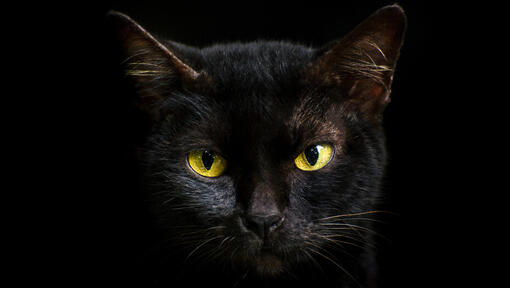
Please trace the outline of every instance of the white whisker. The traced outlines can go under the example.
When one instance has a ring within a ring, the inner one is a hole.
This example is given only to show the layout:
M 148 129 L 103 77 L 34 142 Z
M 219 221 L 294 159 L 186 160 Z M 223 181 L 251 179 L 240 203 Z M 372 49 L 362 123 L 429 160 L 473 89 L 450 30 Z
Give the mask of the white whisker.
M 194 249 L 195 250 L 191 251 L 185 259 L 184 262 L 185 262 L 199 249 L 206 244 L 216 239 L 223 237 L 224 236 L 218 236 L 211 238 L 205 241 Z

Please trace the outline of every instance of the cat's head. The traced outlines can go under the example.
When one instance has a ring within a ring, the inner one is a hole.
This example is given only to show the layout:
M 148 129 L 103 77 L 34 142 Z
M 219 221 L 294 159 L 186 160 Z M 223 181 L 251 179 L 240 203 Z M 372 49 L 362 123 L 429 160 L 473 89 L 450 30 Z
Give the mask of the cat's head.
M 342 39 L 320 49 L 282 42 L 260 42 L 219 45 L 199 49 L 172 42 L 160 42 L 127 16 L 114 12 L 109 14 L 125 56 L 123 64 L 137 92 L 135 103 L 150 124 L 150 131 L 142 148 L 141 159 L 144 169 L 144 182 L 151 211 L 164 239 L 163 247 L 190 263 L 221 263 L 242 269 L 250 269 L 260 275 L 276 275 L 315 258 L 328 259 L 336 263 L 334 251 L 364 248 L 368 231 L 366 218 L 372 213 L 380 191 L 385 165 L 385 148 L 381 122 L 384 108 L 389 101 L 391 83 L 405 28 L 405 16 L 400 6 L 388 6 L 376 12 Z

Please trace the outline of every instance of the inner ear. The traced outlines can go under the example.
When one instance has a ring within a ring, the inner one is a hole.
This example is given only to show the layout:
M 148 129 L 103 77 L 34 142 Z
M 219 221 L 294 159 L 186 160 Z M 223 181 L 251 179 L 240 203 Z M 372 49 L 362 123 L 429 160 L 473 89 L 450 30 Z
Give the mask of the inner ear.
M 170 95 L 172 91 L 181 90 L 200 81 L 203 73 L 198 73 L 186 63 L 180 59 L 166 46 L 161 43 L 141 26 L 126 15 L 112 10 L 108 15 L 109 22 L 120 48 L 123 60 L 122 65 L 126 75 L 132 79 L 137 92 L 136 106 L 143 112 L 147 114 L 154 120 L 159 119 L 159 107 L 166 97 Z
M 374 13 L 342 39 L 329 46 L 310 67 L 307 74 L 308 81 L 313 85 L 334 87 L 340 91 L 341 97 L 351 102 L 350 106 L 357 109 L 364 115 L 372 119 L 379 119 L 385 106 L 390 100 L 389 96 L 395 68 L 402 44 L 406 25 L 406 17 L 401 7 L 397 5 L 391 5 L 383 8 Z

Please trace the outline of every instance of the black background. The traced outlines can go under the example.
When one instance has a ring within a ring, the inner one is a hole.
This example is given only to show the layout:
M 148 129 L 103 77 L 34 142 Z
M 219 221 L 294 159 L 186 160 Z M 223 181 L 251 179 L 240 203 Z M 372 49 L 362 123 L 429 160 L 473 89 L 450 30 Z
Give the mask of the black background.
M 143 228 L 139 197 L 136 193 L 136 169 L 134 164 L 135 124 L 117 69 L 118 60 L 111 48 L 110 36 L 105 25 L 105 14 L 112 9 L 125 13 L 155 35 L 199 47 L 219 42 L 260 40 L 288 40 L 318 47 L 341 37 L 375 11 L 394 1 L 239 1 L 234 4 L 225 4 L 214 1 L 139 1 L 107 1 L 100 3 L 61 4 L 43 17 L 34 36 L 43 50 L 48 42 L 59 43 L 47 51 L 50 56 L 59 59 L 44 77 L 44 82 L 56 96 L 43 101 L 49 107 L 43 127 L 51 126 L 51 132 L 36 132 L 40 137 L 57 139 L 49 144 L 42 145 L 51 156 L 45 159 L 53 164 L 40 166 L 44 180 L 54 192 L 44 213 L 51 215 L 34 233 L 45 235 L 35 249 L 40 255 L 37 267 L 42 277 L 74 287 L 80 284 L 109 285 L 117 286 L 138 283 L 139 247 L 142 242 Z M 387 208 L 399 215 L 390 218 L 382 233 L 389 239 L 380 249 L 384 287 L 418 287 L 429 275 L 426 258 L 430 248 L 427 239 L 429 233 L 422 224 L 428 220 L 429 208 L 426 171 L 420 163 L 425 163 L 429 154 L 423 151 L 425 138 L 430 135 L 424 115 L 431 113 L 423 98 L 425 6 L 423 1 L 398 1 L 408 16 L 408 27 L 392 88 L 392 101 L 386 110 L 384 123 L 390 157 L 386 189 Z M 49 265 L 46 259 L 53 259 L 57 266 Z M 47 59 L 46 66 L 52 66 L 52 59 Z

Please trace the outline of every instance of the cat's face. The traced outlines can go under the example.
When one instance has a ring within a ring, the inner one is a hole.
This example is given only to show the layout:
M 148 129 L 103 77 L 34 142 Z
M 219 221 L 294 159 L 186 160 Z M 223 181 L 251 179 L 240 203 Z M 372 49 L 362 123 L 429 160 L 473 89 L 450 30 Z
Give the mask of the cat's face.
M 369 211 L 377 195 L 384 162 L 383 140 L 379 129 L 369 127 L 360 120 L 348 119 L 354 115 L 342 112 L 342 101 L 330 95 L 335 89 L 320 92 L 311 90 L 295 71 L 304 71 L 312 51 L 303 49 L 300 61 L 293 61 L 290 69 L 261 75 L 257 68 L 271 66 L 272 62 L 253 64 L 242 63 L 252 54 L 281 52 L 284 56 L 290 47 L 277 43 L 236 46 L 235 52 L 242 56 L 242 61 L 215 59 L 211 62 L 227 66 L 222 68 L 230 71 L 244 65 L 242 74 L 234 74 L 225 79 L 215 77 L 216 67 L 204 67 L 211 79 L 209 88 L 199 93 L 183 92 L 179 101 L 166 104 L 174 113 L 164 118 L 147 145 L 148 183 L 159 183 L 150 196 L 159 214 L 157 218 L 163 218 L 162 227 L 171 229 L 170 235 L 179 235 L 200 231 L 204 233 L 183 238 L 189 248 L 197 248 L 203 241 L 212 240 L 195 251 L 197 258 L 215 250 L 219 257 L 225 257 L 231 261 L 249 264 L 265 273 L 279 273 L 283 261 L 296 261 L 316 246 L 342 239 L 335 223 L 343 223 L 339 219 L 325 217 Z M 316 158 L 323 157 L 324 166 L 314 171 L 301 170 L 294 161 L 307 149 L 320 154 Z M 205 163 L 218 175 L 202 176 L 198 166 Z M 281 56 L 272 61 L 288 64 L 288 60 Z M 194 164 L 193 157 L 202 157 L 202 163 Z M 203 155 L 203 150 L 218 156 Z M 215 57 L 204 51 L 210 60 Z
M 331 251 L 361 251 L 365 247 L 368 228 L 363 218 L 372 213 L 379 193 L 385 162 L 384 138 L 380 124 L 382 110 L 388 101 L 389 89 L 404 30 L 404 19 L 401 9 L 393 7 L 380 10 L 345 38 L 325 52 L 298 45 L 277 42 L 219 45 L 200 50 L 173 43 L 163 46 L 124 15 L 114 14 L 127 55 L 127 70 L 134 78 L 140 97 L 137 101 L 141 110 L 151 119 L 152 131 L 142 149 L 142 159 L 148 203 L 166 242 L 162 245 L 189 263 L 217 263 L 241 270 L 248 269 L 260 275 L 276 275 L 317 258 L 343 262 L 330 255 Z M 382 22 L 386 23 L 384 28 L 376 27 Z

